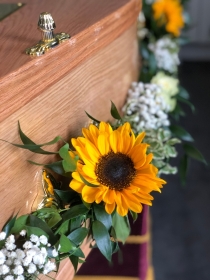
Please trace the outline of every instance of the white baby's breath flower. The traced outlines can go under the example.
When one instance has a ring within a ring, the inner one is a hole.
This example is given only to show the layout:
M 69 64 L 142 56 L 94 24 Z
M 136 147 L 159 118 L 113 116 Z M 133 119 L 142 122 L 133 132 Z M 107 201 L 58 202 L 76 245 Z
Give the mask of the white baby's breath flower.
M 48 244 L 48 240 L 46 236 L 42 235 L 39 237 L 39 241 L 44 245 L 47 245 Z
M 53 257 L 57 257 L 58 255 L 58 251 L 55 249 L 52 250 L 52 255 Z
M 132 87 L 128 92 L 128 97 L 126 103 L 123 108 L 123 110 L 125 113 L 125 117 L 131 124 L 134 131 L 138 133 L 143 130 L 148 129 L 157 129 L 160 127 L 169 125 L 168 115 L 169 107 L 164 100 L 159 94 L 160 90 L 160 86 L 153 84 L 146 84 L 139 82 L 141 83 L 132 83 Z
M 25 231 L 27 230 L 21 230 L 21 232 L 19 233 L 21 236 L 25 236 L 27 232 Z
M 32 261 L 32 256 L 29 256 L 25 257 L 22 261 L 23 266 L 29 266 L 29 265 Z
M 35 273 L 37 269 L 35 264 L 31 263 L 28 268 L 28 270 L 27 270 L 29 274 L 31 274 Z
M 4 263 L 6 259 L 6 257 L 4 253 L 0 250 L 0 265 L 4 264 Z
M 10 251 L 14 250 L 16 247 L 16 245 L 12 243 L 7 243 L 6 241 L 5 245 L 6 249 Z
M 15 280 L 25 280 L 25 277 L 22 275 L 20 275 L 16 277 Z
M 12 259 L 13 259 L 17 258 L 17 254 L 16 251 L 10 251 L 12 252 L 8 252 L 7 256 Z
M 177 67 L 180 63 L 178 56 L 179 49 L 178 44 L 176 40 L 172 40 L 169 36 L 165 36 L 158 40 L 154 43 L 150 43 L 148 47 L 154 54 L 158 68 L 165 70 L 171 73 L 176 73 L 178 69 Z
M 29 249 L 33 247 L 33 243 L 29 241 L 27 241 L 23 244 L 23 248 L 28 249 Z
M 4 232 L 0 232 L 0 241 L 5 239 L 6 237 L 6 233 Z
M 40 265 L 44 264 L 45 260 L 45 259 L 42 254 L 38 254 L 34 256 L 33 255 L 33 260 L 34 264 L 39 265 Z
M 33 248 L 31 249 L 30 249 L 26 251 L 26 255 L 29 257 L 33 257 L 35 255 L 39 252 L 41 251 L 37 248 Z
M 13 259 L 9 258 L 5 261 L 5 263 L 6 265 L 11 266 L 13 263 Z
M 11 235 L 7 237 L 6 240 L 5 245 L 6 249 L 11 251 L 15 249 L 16 247 L 17 246 L 13 243 L 15 243 L 15 239 L 14 235 Z
M 4 264 L 2 265 L 0 265 L 0 275 L 6 275 L 10 270 L 8 266 Z
M 13 273 L 16 275 L 22 275 L 24 271 L 23 267 L 21 265 L 17 265 L 13 270 Z
M 42 254 L 44 258 L 46 258 L 48 254 L 47 255 L 47 251 L 45 247 L 42 247 L 40 251 L 41 251 L 41 255 Z
M 23 250 L 19 249 L 16 250 L 17 258 L 21 260 L 25 257 L 25 254 Z
M 56 269 L 56 267 L 55 263 L 54 263 L 50 261 L 48 261 L 44 266 L 43 274 L 47 274 L 52 271 Z
M 8 275 L 3 279 L 6 280 L 14 280 L 14 276 L 10 275 Z
M 22 261 L 19 259 L 14 259 L 14 264 L 17 266 L 22 264 Z
M 36 243 L 38 240 L 39 242 L 39 237 L 33 234 L 30 236 L 30 241 Z

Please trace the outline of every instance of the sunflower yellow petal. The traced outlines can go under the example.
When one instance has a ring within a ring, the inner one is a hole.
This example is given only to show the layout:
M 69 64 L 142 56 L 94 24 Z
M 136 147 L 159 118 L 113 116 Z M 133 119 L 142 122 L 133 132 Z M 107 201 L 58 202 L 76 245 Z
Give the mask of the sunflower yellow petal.
M 114 212 L 115 207 L 115 203 L 111 204 L 107 204 L 106 202 L 105 207 L 105 209 L 108 214 L 112 214 L 113 210 Z
M 106 134 L 104 133 L 102 134 L 100 134 L 97 141 L 97 145 L 99 150 L 101 154 L 101 155 L 105 155 L 109 153 L 110 151 L 110 145 Z
M 100 121 L 99 130 L 101 132 L 105 132 L 109 134 L 111 134 L 113 130 L 110 124 L 109 123 L 101 122 Z
M 136 145 L 141 144 L 143 139 L 144 139 L 144 138 L 146 134 L 147 133 L 143 132 L 139 134 L 136 139 L 135 144 Z
M 110 136 L 110 140 L 109 138 L 111 148 L 114 153 L 117 153 L 119 151 L 118 142 L 120 138 L 120 133 L 116 130 L 112 132 Z
M 71 180 L 70 184 L 70 188 L 71 188 L 77 192 L 80 193 L 82 192 L 84 185 L 84 183 L 82 183 L 74 179 L 72 180 Z
M 85 174 L 89 177 L 95 179 L 97 179 L 97 177 L 95 173 L 94 169 L 90 168 L 88 167 L 90 166 L 84 165 L 82 169 Z
M 82 193 L 82 197 L 85 202 L 89 203 L 93 203 L 95 200 L 96 195 L 100 192 L 100 188 L 94 187 L 90 187 L 85 185 L 83 188 Z
M 99 159 L 101 155 L 100 154 L 98 150 L 95 146 L 96 145 L 94 145 L 89 141 L 87 141 L 86 144 L 86 148 L 87 152 L 89 155 L 89 157 L 93 160 L 91 161 L 98 162 Z

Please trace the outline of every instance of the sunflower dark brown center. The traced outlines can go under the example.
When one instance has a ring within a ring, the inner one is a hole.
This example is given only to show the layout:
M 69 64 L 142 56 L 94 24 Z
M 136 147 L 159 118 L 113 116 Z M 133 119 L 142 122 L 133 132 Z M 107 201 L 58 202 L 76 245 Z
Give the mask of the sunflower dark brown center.
M 136 171 L 134 167 L 134 164 L 130 157 L 124 154 L 120 153 L 117 153 L 111 152 L 106 155 L 101 157 L 97 165 L 96 164 L 96 168 L 95 172 L 98 178 L 98 180 L 101 184 L 105 185 L 111 189 L 120 191 L 129 186 L 136 174 Z

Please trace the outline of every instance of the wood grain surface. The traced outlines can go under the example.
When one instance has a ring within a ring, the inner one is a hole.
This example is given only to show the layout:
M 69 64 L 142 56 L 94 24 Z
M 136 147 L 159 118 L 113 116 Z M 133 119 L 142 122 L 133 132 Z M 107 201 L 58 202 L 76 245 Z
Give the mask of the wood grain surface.
M 110 43 L 118 37 L 135 22 L 141 6 L 141 0 L 82 0 L 61 0 L 57 1 L 47 0 L 35 0 L 37 1 L 25 0 L 26 5 L 0 22 L 1 45 L 0 46 L 0 60 L 1 64 L 0 71 L 0 121 L 4 119 L 37 96 L 43 91 L 57 82 L 79 64 Z M 56 32 L 64 32 L 68 33 L 72 36 L 70 40 L 51 50 L 43 56 L 39 57 L 33 58 L 24 54 L 24 50 L 28 47 L 32 46 L 40 40 L 40 34 L 37 28 L 37 23 L 39 15 L 42 11 L 47 11 L 52 14 L 57 25 Z M 0 3 L 5 1 L 0 0 Z
M 55 136 L 60 135 L 68 140 L 70 136 L 76 136 L 81 135 L 81 128 L 89 122 L 84 110 L 99 119 L 105 121 L 109 118 L 110 104 L 111 99 L 120 109 L 125 102 L 126 94 L 131 82 L 137 79 L 138 73 L 138 50 L 136 36 L 136 25 L 134 24 L 116 40 L 76 67 L 67 75 L 62 79 L 25 105 L 7 118 L 0 122 L 0 138 L 15 143 L 20 143 L 17 130 L 17 121 L 19 120 L 23 131 L 36 143 L 41 143 L 52 140 Z M 51 162 L 54 157 L 33 154 L 28 151 L 19 149 L 7 143 L 0 141 L 0 148 L 1 152 L 0 163 L 0 172 L 1 182 L 0 191 L 1 195 L 0 212 L 2 213 L 0 217 L 0 228 L 11 215 L 20 211 L 19 214 L 27 213 L 31 212 L 31 208 L 37 194 L 37 191 L 41 183 L 38 175 L 41 169 L 28 163 L 27 160 L 32 160 L 41 163 Z M 57 276 L 56 279 L 63 280 L 71 280 L 73 276 L 73 268 L 67 265 L 67 269 L 62 270 L 58 273 L 63 273 L 67 277 Z M 56 145 L 48 150 L 55 150 L 59 147 Z M 89 250 L 88 246 L 85 246 L 85 252 Z
M 15 143 L 20 143 L 17 127 L 17 121 L 19 120 L 23 131 L 36 143 L 42 143 L 52 140 L 55 136 L 60 135 L 67 140 L 71 137 L 81 136 L 81 128 L 88 125 L 89 121 L 86 115 L 85 110 L 98 119 L 105 121 L 109 119 L 110 99 L 120 108 L 124 104 L 127 92 L 131 82 L 137 79 L 139 66 L 136 33 L 136 18 L 142 2 L 138 0 L 65 0 L 53 1 L 53 6 L 51 0 L 39 0 L 33 1 L 25 0 L 26 5 L 19 10 L 0 22 L 0 32 L 1 36 L 0 55 L 1 68 L 0 77 L 0 138 Z M 19 211 L 19 215 L 26 213 L 30 213 L 41 184 L 40 176 L 41 168 L 30 164 L 26 160 L 30 160 L 42 163 L 48 163 L 56 159 L 52 156 L 37 155 L 25 150 L 19 149 L 5 142 L 0 141 L 1 156 L 0 161 L 0 176 L 1 180 L 0 191 L 0 228 L 7 219 Z M 70 41 L 65 43 L 41 57 L 31 58 L 24 54 L 23 50 L 39 41 L 39 34 L 36 28 L 39 12 L 48 11 L 52 13 L 58 27 L 55 31 L 71 33 L 72 37 Z M 74 273 L 73 268 L 68 261 L 62 264 L 56 279 L 61 280 L 72 280 Z M 89 239 L 83 245 L 84 254 L 89 254 Z M 59 144 L 46 148 L 52 151 L 58 150 Z M 49 279 L 44 276 L 40 279 Z

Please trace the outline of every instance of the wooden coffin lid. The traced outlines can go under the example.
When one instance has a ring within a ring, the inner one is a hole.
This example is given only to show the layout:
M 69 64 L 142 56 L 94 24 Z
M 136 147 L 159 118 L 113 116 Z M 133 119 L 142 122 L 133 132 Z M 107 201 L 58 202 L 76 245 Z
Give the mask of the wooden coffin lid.
M 24 0 L 26 5 L 9 16 L 0 22 L 0 32 L 1 36 L 0 53 L 0 60 L 1 64 L 0 71 L 0 122 L 40 94 L 44 90 L 55 83 L 59 80 L 76 66 L 108 44 L 118 37 L 135 22 L 141 7 L 141 0 L 108 0 L 104 1 L 100 0 L 61 0 L 57 1 L 47 0 Z M 40 57 L 32 58 L 24 53 L 25 49 L 34 45 L 41 39 L 41 35 L 37 28 L 37 22 L 40 13 L 46 11 L 51 12 L 57 27 L 54 33 L 65 32 L 71 35 L 71 39 L 57 47 Z M 0 0 L 0 4 L 4 2 L 4 0 Z

